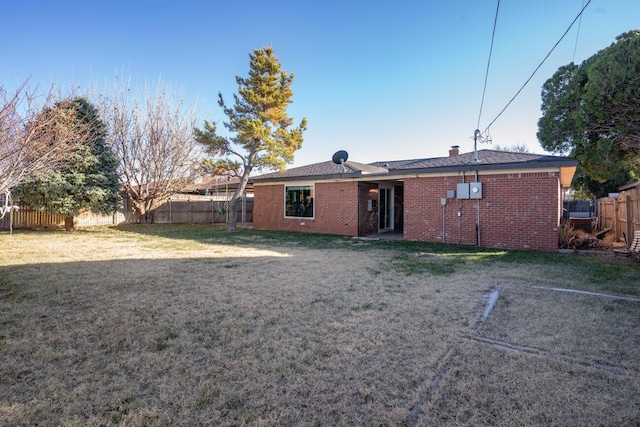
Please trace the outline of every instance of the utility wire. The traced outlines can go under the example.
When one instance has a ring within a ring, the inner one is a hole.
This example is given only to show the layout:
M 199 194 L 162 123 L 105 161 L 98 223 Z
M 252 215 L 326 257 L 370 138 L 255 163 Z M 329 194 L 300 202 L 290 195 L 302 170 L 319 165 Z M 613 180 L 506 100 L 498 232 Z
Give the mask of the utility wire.
M 548 53 L 521 87 L 506 105 L 495 118 L 487 127 L 485 131 L 491 127 L 510 105 L 521 92 L 530 81 L 555 49 L 564 38 L 576 22 L 582 15 L 587 6 L 591 3 L 591 0 L 588 0 L 574 20 L 572 22 L 564 33 Z
M 582 17 L 582 14 L 581 14 L 579 19 L 577 32 L 573 55 L 572 62 L 576 63 L 575 62 L 575 56 L 576 54 L 578 41 L 580 33 Z M 583 9 L 585 0 L 583 0 L 582 5 Z
M 500 4 L 500 0 L 498 0 L 497 5 L 494 21 L 492 36 L 489 55 L 486 70 L 483 90 L 477 125 L 475 129 L 479 129 L 481 118 L 485 96 L 487 84 L 490 65 L 491 61 L 492 53 L 494 42 L 498 16 L 499 8 Z

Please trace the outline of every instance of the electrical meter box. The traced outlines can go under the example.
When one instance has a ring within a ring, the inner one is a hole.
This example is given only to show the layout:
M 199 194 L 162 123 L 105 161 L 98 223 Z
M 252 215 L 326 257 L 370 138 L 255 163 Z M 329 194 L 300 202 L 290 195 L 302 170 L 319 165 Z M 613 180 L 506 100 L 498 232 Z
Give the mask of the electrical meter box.
M 458 183 L 457 186 L 457 198 L 460 199 L 468 199 L 470 196 L 470 188 L 469 183 Z
M 482 197 L 482 183 L 480 182 L 469 183 L 470 187 L 470 198 L 473 199 L 481 199 Z

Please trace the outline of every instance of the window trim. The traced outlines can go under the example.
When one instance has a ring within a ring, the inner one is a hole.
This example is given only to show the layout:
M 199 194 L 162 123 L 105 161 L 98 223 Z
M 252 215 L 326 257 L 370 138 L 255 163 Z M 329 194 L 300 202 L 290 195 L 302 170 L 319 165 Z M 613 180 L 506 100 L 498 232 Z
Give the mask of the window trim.
M 283 201 L 284 219 L 296 219 L 313 220 L 315 217 L 315 209 L 316 205 L 315 200 L 315 182 L 300 182 L 296 183 L 284 184 L 283 195 Z M 287 216 L 287 189 L 290 187 L 309 187 L 311 192 L 312 206 L 312 216 Z

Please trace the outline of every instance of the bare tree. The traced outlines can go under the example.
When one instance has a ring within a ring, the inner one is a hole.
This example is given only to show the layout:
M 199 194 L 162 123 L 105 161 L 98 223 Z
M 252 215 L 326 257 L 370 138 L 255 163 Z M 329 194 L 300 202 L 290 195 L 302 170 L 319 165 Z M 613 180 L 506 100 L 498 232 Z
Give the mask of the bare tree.
M 63 109 L 55 109 L 53 105 L 65 102 L 69 102 L 69 98 L 64 99 L 51 88 L 47 94 L 38 96 L 35 90 L 30 89 L 25 82 L 11 96 L 0 86 L 0 193 L 8 193 L 11 189 L 22 182 L 28 177 L 38 173 L 56 169 L 63 167 L 68 153 L 72 151 L 77 144 L 82 141 L 88 130 L 87 126 L 76 121 L 73 112 Z
M 493 147 L 494 150 L 499 151 L 507 152 L 522 153 L 528 153 L 530 152 L 527 146 L 523 143 L 519 144 L 514 144 L 510 146 L 503 146 L 496 144 Z
M 108 142 L 120 160 L 120 173 L 124 191 L 141 223 L 152 223 L 154 210 L 165 202 L 193 179 L 193 167 L 198 164 L 197 142 L 193 138 L 194 115 L 192 110 L 185 110 L 183 101 L 173 98 L 162 82 L 158 82 L 153 92 L 132 93 L 129 82 L 120 86 L 116 81 L 112 96 L 103 98 L 101 102 L 102 117 L 108 128 Z

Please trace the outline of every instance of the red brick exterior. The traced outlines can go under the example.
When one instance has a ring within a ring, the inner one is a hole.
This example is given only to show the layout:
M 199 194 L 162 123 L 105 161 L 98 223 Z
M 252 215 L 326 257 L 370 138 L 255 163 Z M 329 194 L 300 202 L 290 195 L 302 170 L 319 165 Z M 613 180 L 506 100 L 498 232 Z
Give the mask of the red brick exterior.
M 477 223 L 480 227 L 480 246 L 510 249 L 530 249 L 548 251 L 558 250 L 558 229 L 560 213 L 560 193 L 558 173 L 543 173 L 518 173 L 487 175 L 480 174 L 478 180 L 482 185 L 483 198 L 479 199 L 448 199 L 443 213 L 441 198 L 445 198 L 448 190 L 455 190 L 458 182 L 463 182 L 462 176 L 416 178 L 406 179 L 404 191 L 404 238 L 408 240 L 433 241 L 440 241 L 448 243 L 478 244 Z M 465 182 L 475 182 L 475 176 L 467 176 Z
M 447 190 L 456 190 L 458 182 L 475 182 L 475 175 L 408 178 L 404 180 L 404 193 L 403 227 L 404 239 L 413 240 L 477 245 L 479 236 L 481 246 L 498 248 L 552 251 L 557 250 L 561 200 L 558 172 L 519 173 L 479 174 L 478 181 L 482 183 L 482 199 L 447 199 L 446 207 L 441 205 L 441 198 L 447 198 Z M 369 191 L 378 187 L 376 183 L 352 182 L 319 182 L 315 184 L 314 197 L 314 218 L 284 218 L 284 184 L 255 185 L 253 221 L 255 229 L 287 230 L 355 236 L 371 233 L 370 217 L 367 200 L 377 193 Z
M 358 182 L 353 181 L 349 182 L 321 182 L 315 183 L 314 196 L 314 218 L 284 218 L 284 184 L 266 185 L 259 185 L 254 187 L 254 203 L 253 222 L 254 228 L 259 229 L 294 231 L 335 234 L 350 236 L 357 236 L 359 231 L 358 212 Z

